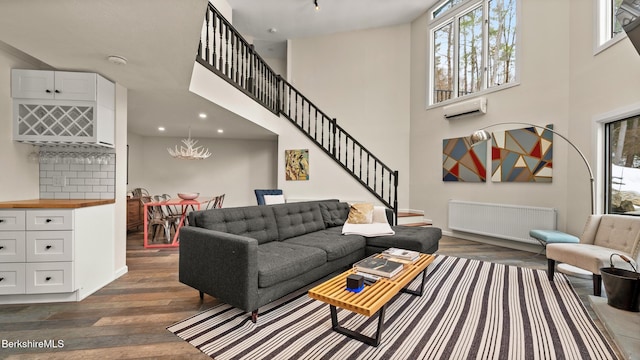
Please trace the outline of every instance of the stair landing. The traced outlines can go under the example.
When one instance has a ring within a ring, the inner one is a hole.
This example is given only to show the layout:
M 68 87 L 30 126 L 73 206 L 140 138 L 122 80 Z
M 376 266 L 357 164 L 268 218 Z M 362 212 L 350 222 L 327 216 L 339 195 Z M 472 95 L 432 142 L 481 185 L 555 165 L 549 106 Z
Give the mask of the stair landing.
M 398 213 L 398 225 L 402 226 L 415 227 L 421 227 L 430 226 L 433 224 L 425 219 L 424 218 L 424 214 L 416 212 L 400 211 Z

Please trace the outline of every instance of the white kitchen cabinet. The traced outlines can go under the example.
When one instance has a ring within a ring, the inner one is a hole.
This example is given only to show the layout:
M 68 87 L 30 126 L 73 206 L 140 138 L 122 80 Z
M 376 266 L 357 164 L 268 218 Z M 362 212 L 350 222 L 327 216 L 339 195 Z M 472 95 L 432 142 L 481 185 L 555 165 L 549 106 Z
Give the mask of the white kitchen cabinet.
M 12 69 L 12 89 L 14 121 L 13 140 L 37 144 L 77 144 L 113 147 L 115 138 L 115 84 L 95 73 Z
M 60 208 L 40 207 L 42 203 L 56 203 L 56 200 L 26 201 L 39 206 L 15 209 L 14 205 L 24 205 L 22 201 L 1 203 L 0 208 L 0 304 L 10 304 L 73 301 L 80 301 L 115 279 L 114 260 L 115 249 L 114 204 L 86 206 L 86 200 L 78 200 L 79 207 L 64 207 Z
M 12 98 L 36 99 L 77 100 L 92 101 L 96 101 L 96 90 L 97 74 L 93 73 L 54 71 L 12 69 Z
M 47 210 L 24 210 L 0 211 L 0 218 L 5 227 L 0 227 L 0 246 L 4 243 L 6 247 L 0 248 L 0 264 L 4 265 L 4 270 L 0 267 L 0 294 L 33 294 L 71 292 L 75 290 L 74 285 L 73 263 L 74 259 L 73 244 L 73 210 L 45 209 Z M 17 284 L 19 278 L 22 283 Z M 1 287 L 4 280 L 5 287 Z

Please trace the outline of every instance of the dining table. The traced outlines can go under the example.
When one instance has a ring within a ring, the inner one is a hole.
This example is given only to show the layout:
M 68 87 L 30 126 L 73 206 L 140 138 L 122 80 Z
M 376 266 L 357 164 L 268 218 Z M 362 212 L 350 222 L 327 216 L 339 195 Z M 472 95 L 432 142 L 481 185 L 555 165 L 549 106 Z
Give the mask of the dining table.
M 174 248 L 179 246 L 179 233 L 180 229 L 186 222 L 186 218 L 189 211 L 194 210 L 200 210 L 202 205 L 206 205 L 215 198 L 213 197 L 199 197 L 195 199 L 183 199 L 178 197 L 165 200 L 148 202 L 144 203 L 144 243 L 143 241 L 144 248 Z M 149 220 L 148 215 L 149 208 L 154 206 L 171 206 L 180 207 L 180 219 L 176 227 L 175 233 L 171 242 L 165 243 L 149 243 L 148 238 L 149 233 L 148 224 Z

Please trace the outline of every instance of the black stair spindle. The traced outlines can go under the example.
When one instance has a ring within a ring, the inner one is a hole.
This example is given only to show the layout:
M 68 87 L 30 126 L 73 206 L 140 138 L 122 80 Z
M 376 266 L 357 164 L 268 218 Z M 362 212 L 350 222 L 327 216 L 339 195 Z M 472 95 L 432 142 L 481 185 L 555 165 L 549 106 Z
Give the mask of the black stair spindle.
M 206 63 L 209 64 L 213 65 L 215 68 L 216 60 L 216 29 L 217 17 L 215 13 L 213 13 L 212 24 L 212 30 L 211 32 L 213 41 L 212 44 L 212 55 L 210 59 L 207 59 Z M 207 51 L 207 56 L 209 53 L 209 51 Z
M 218 56 L 219 56 L 217 69 L 221 71 L 222 71 L 223 67 L 223 54 L 222 56 L 223 48 L 223 31 L 224 25 L 222 21 L 220 21 L 219 26 L 219 41 L 220 51 Z
M 373 180 L 374 180 L 373 188 L 374 192 L 378 193 L 377 192 L 377 165 L 378 163 L 376 159 L 374 162 L 374 176 Z
M 362 156 L 363 150 L 361 146 L 360 148 L 360 153 L 359 170 L 359 178 L 362 179 Z
M 318 136 L 317 138 L 318 124 L 318 111 L 317 107 L 314 107 L 315 114 L 314 117 L 314 138 L 317 142 Z
M 369 186 L 370 172 L 370 155 L 371 154 L 367 153 L 367 159 L 366 176 L 366 185 Z
M 355 143 L 356 142 L 352 141 L 352 163 L 351 172 L 354 173 L 355 173 Z

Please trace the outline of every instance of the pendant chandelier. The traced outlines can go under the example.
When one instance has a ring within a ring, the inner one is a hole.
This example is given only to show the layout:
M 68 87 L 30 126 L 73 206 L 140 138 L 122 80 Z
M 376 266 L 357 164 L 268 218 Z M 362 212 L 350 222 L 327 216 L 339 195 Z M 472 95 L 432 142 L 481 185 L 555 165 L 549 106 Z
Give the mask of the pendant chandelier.
M 189 136 L 187 139 L 183 139 L 182 142 L 185 146 L 180 146 L 180 148 L 176 145 L 174 149 L 168 148 L 167 149 L 170 155 L 175 158 L 179 159 L 192 160 L 200 160 L 205 159 L 211 156 L 212 154 L 208 149 L 201 146 L 196 146 L 198 141 L 191 139 L 191 130 L 189 126 Z

